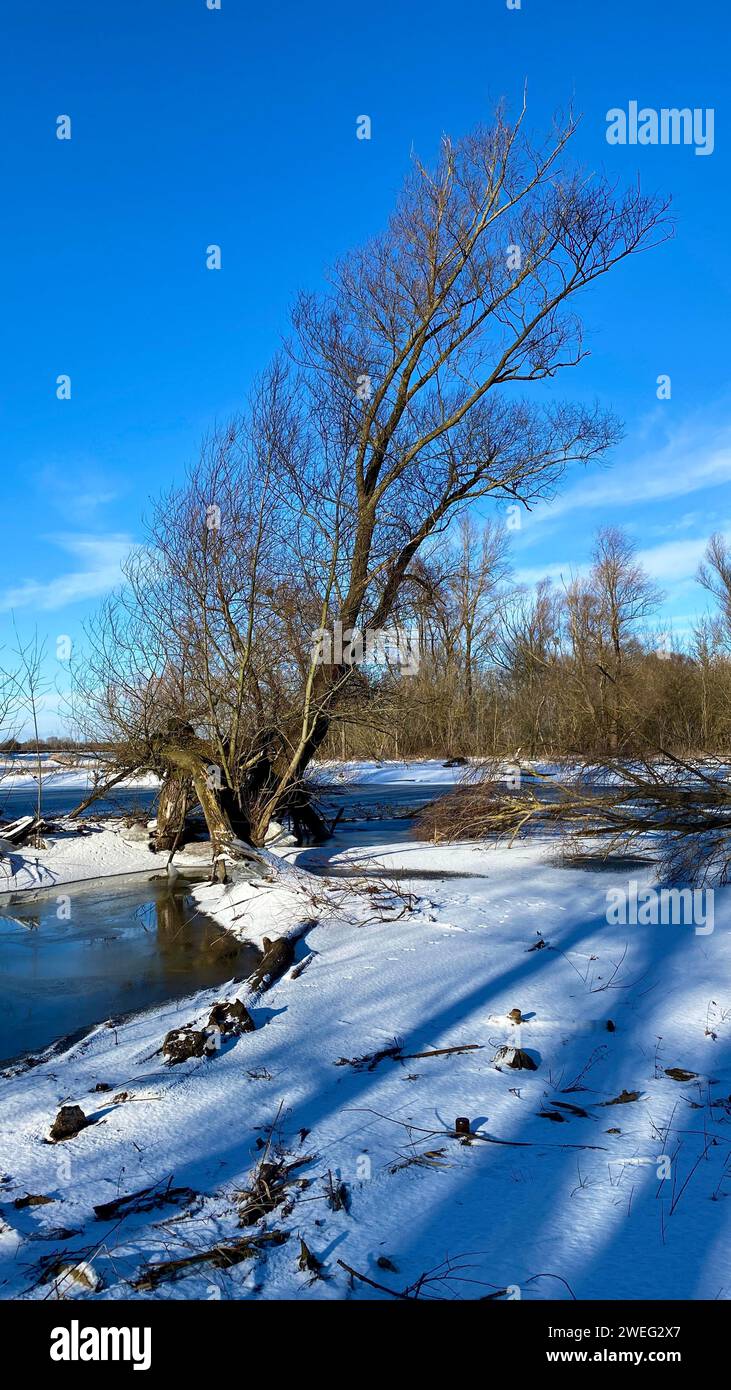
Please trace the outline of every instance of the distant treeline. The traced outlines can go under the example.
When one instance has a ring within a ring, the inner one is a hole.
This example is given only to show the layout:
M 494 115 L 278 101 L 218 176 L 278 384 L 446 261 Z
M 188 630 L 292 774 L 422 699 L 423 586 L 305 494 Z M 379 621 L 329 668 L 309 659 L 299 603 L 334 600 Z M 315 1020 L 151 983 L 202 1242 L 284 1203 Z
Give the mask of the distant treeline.
M 29 754 L 39 752 L 72 752 L 80 754 L 90 754 L 106 751 L 103 747 L 96 743 L 92 744 L 68 738 L 56 737 L 50 737 L 43 739 L 30 739 L 24 741 L 12 738 L 0 742 L 0 755 L 7 755 Z
M 669 751 L 677 755 L 705 752 L 726 755 L 731 751 L 731 550 L 722 537 L 712 537 L 697 579 L 716 604 L 681 640 L 662 628 L 657 614 L 663 596 L 644 569 L 628 536 L 613 528 L 598 533 L 589 572 L 559 585 L 543 581 L 531 589 L 512 586 L 504 534 L 490 525 L 481 530 L 465 520 L 459 544 L 442 553 L 438 569 L 424 566 L 419 574 L 418 599 L 410 615 L 418 630 L 419 661 L 417 674 L 387 675 L 366 690 L 360 709 L 332 726 L 322 757 L 507 756 L 616 756 Z

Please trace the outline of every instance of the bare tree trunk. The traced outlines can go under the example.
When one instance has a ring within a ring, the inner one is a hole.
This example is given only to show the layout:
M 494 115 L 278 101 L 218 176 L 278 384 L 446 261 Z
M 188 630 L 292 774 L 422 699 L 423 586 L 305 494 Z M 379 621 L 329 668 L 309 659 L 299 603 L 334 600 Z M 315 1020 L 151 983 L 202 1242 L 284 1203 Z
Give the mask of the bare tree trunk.
M 188 747 L 168 746 L 165 750 L 167 758 L 183 777 L 192 780 L 196 798 L 202 809 L 210 835 L 214 858 L 223 852 L 235 854 L 234 843 L 237 839 L 228 815 L 224 809 L 208 764 L 198 751 Z
M 193 799 L 191 777 L 183 773 L 170 770 L 163 782 L 159 799 L 157 815 L 156 848 L 160 851 L 169 851 L 174 848 L 184 828 L 185 818 Z

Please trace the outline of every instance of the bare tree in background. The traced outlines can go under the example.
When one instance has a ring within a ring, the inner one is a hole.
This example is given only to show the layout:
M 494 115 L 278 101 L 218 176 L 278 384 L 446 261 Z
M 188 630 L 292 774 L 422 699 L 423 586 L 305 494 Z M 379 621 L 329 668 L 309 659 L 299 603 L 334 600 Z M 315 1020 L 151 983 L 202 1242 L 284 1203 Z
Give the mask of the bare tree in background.
M 553 677 L 560 653 L 561 597 L 547 578 L 538 582 L 533 593 L 522 591 L 517 600 L 505 614 L 496 646 L 496 658 L 513 699 L 516 715 L 515 740 L 517 749 L 533 757 L 550 746 L 551 730 L 555 727 L 554 686 Z
M 22 724 L 30 723 L 36 757 L 35 775 L 36 787 L 36 819 L 32 842 L 39 848 L 41 844 L 41 828 L 43 805 L 43 786 L 44 782 L 43 761 L 40 748 L 39 717 L 44 695 L 48 693 L 48 683 L 43 671 L 46 654 L 45 644 L 40 640 L 36 631 L 30 639 L 22 640 L 13 618 L 13 626 L 16 642 L 13 654 L 15 661 L 15 669 L 10 680 L 10 698 Z
M 709 540 L 704 561 L 699 568 L 697 577 L 700 583 L 716 600 L 719 610 L 718 622 L 715 631 L 715 637 L 731 653 L 731 546 L 720 533 L 714 533 Z
M 469 515 L 460 517 L 457 543 L 450 547 L 443 561 L 444 571 L 434 593 L 434 617 L 445 653 L 447 672 L 459 671 L 467 704 L 472 705 L 476 671 L 494 646 L 500 619 L 507 597 L 506 583 L 510 569 L 508 554 L 508 536 L 504 528 L 490 520 L 480 528 Z
M 18 707 L 18 696 L 16 672 L 0 666 L 0 755 L 5 752 L 10 753 L 15 749 L 18 734 L 20 730 L 20 717 Z M 0 781 L 6 769 L 4 764 L 0 762 Z
M 650 579 L 636 558 L 634 546 L 623 532 L 616 528 L 606 528 L 600 531 L 594 550 L 590 584 L 596 596 L 598 620 L 598 649 L 596 661 L 600 676 L 600 691 L 603 717 L 607 720 L 609 750 L 616 753 L 621 743 L 626 650 L 636 624 L 653 614 L 664 595 Z

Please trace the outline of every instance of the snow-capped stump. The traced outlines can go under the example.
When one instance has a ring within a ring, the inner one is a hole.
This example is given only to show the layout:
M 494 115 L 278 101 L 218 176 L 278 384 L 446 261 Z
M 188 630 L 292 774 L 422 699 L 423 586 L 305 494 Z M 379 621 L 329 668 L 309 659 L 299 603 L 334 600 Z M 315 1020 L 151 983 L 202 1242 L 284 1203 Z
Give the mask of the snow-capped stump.
M 276 845 L 280 847 L 285 847 L 294 846 L 298 843 L 295 836 L 288 833 L 280 823 L 273 820 L 271 820 L 265 836 L 265 845 Z
M 58 1112 L 49 1133 L 49 1137 L 52 1141 L 57 1142 L 73 1137 L 90 1123 L 80 1106 L 72 1104 L 62 1106 Z
M 455 1121 L 455 1133 L 458 1135 L 470 1135 L 470 1121 L 468 1117 L 462 1116 L 458 1116 Z
M 520 1048 L 504 1045 L 499 1048 L 494 1059 L 494 1065 L 499 1067 L 504 1065 L 513 1069 L 537 1070 L 537 1064 L 528 1052 Z
M 123 825 L 120 831 L 121 838 L 127 842 L 132 844 L 141 843 L 149 843 L 151 838 L 151 832 L 148 828 L 146 823 L 142 823 L 138 821 L 134 821 Z
M 162 1049 L 163 1054 L 171 1064 L 177 1064 L 194 1057 L 202 1057 L 206 1050 L 207 1034 L 201 1030 L 184 1027 L 169 1031 L 163 1040 Z
M 269 937 L 264 937 L 262 942 L 264 953 L 262 960 L 249 979 L 249 983 L 252 990 L 269 988 L 294 962 L 294 945 L 292 940 L 288 938 L 278 938 L 273 941 Z
M 218 1029 L 224 1038 L 254 1031 L 256 1026 L 253 1019 L 240 1000 L 235 999 L 231 1001 L 224 1001 L 214 1004 L 209 1017 L 209 1026 Z

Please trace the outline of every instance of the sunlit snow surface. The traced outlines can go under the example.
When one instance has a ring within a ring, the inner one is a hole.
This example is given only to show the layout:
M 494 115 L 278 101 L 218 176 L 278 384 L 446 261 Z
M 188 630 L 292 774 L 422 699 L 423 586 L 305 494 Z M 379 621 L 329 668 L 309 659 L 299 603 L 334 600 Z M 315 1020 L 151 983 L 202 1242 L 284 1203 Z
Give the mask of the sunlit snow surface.
M 370 822 L 347 824 L 323 850 L 288 851 L 278 883 L 195 888 L 195 900 L 226 927 L 252 937 L 298 934 L 297 959 L 309 963 L 248 1003 L 257 1026 L 211 1058 L 168 1068 L 157 1051 L 166 1031 L 179 1024 L 206 1021 L 212 1002 L 247 988 L 232 985 L 147 1012 L 113 1032 L 101 1024 L 84 1042 L 0 1082 L 1 1296 L 54 1297 L 54 1283 L 41 1282 L 42 1257 L 89 1258 L 104 1287 L 82 1298 L 388 1298 L 347 1274 L 339 1260 L 389 1288 L 403 1290 L 428 1270 L 449 1277 L 425 1284 L 423 1297 L 472 1297 L 507 1288 L 524 1298 L 727 1298 L 731 1292 L 731 1255 L 726 1202 L 731 1186 L 731 970 L 729 890 L 716 890 L 714 933 L 701 937 L 689 926 L 607 926 L 607 888 L 651 881 L 649 869 L 559 868 L 548 840 L 510 847 L 432 846 Z M 285 1244 L 226 1270 L 203 1265 L 143 1296 L 129 1286 L 150 1262 L 177 1258 L 241 1236 L 235 1195 L 248 1183 L 275 1120 L 272 1148 L 312 1158 L 294 1173 L 288 1201 L 255 1229 L 291 1232 Z M 105 1224 L 94 1219 L 94 1205 L 168 1179 L 201 1195 L 188 1209 L 162 1208 Z M 144 852 L 86 837 L 76 843 L 74 864 L 94 851 L 93 873 L 128 871 Z M 60 1103 L 76 1101 L 95 1122 L 65 1144 L 43 1142 Z M 437 782 L 439 763 L 357 768 L 359 781 Z M 405 1054 L 478 1043 L 481 1050 L 358 1066 L 335 1064 L 391 1047 L 398 1039 Z M 520 1046 L 538 1063 L 535 1072 L 496 1068 L 494 1058 L 502 1045 Z M 347 1186 L 350 1210 L 333 1211 L 325 1198 L 328 1171 Z M 320 1279 L 298 1268 L 301 1236 L 322 1265 Z M 364 877 L 323 877 L 329 862 L 359 864 Z M 52 1196 L 53 1203 L 16 1210 L 13 1201 L 30 1193 Z M 457 1116 L 468 1117 L 475 1138 L 467 1144 L 452 1136 Z M 671 1067 L 696 1072 L 698 1080 L 678 1081 L 665 1074 Z M 621 1092 L 640 1093 L 636 1101 L 608 1106 Z M 526 1020 L 516 1028 L 506 1017 L 516 1007 Z

